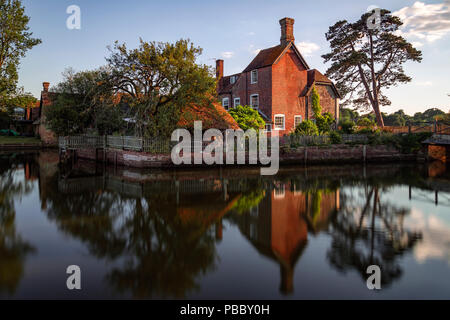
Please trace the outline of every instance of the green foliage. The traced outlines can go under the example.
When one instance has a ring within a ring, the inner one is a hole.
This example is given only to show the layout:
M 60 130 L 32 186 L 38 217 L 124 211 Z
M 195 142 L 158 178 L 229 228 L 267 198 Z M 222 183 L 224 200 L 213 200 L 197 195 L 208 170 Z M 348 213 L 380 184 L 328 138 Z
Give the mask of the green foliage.
M 364 13 L 359 20 L 353 23 L 342 19 L 331 26 L 326 34 L 326 39 L 330 42 L 331 52 L 322 56 L 325 63 L 332 63 L 325 74 L 334 80 L 341 95 L 346 99 L 342 101 L 341 106 L 351 105 L 365 109 L 371 108 L 376 116 L 378 125 L 383 127 L 383 120 L 380 108 L 390 104 L 388 97 L 384 94 L 386 90 L 395 85 L 407 83 L 412 80 L 404 71 L 404 64 L 409 61 L 421 62 L 423 54 L 404 38 L 396 32 L 403 24 L 400 18 L 392 14 L 387 10 L 381 10 L 381 22 L 378 29 L 369 29 L 366 24 L 373 12 Z
M 55 87 L 54 89 L 58 94 L 53 102 L 52 106 L 44 109 L 46 120 L 46 125 L 58 135 L 69 135 L 85 133 L 87 129 L 92 129 L 96 130 L 98 134 L 110 134 L 124 127 L 123 116 L 118 105 L 114 104 L 114 92 L 112 84 L 109 82 L 110 76 L 110 72 L 106 67 L 91 71 L 86 71 L 75 73 L 72 69 L 66 70 L 63 74 L 64 80 Z
M 23 58 L 28 50 L 41 43 L 40 39 L 33 38 L 28 25 L 30 18 L 26 16 L 24 8 L 19 0 L 0 0 L 0 89 L 0 101 L 7 99 L 12 95 L 17 94 L 18 68 L 20 63 L 20 59 Z
M 445 124 L 450 125 L 450 113 L 446 113 L 448 114 L 442 114 L 438 116 L 437 115 L 437 120 L 441 123 Z
M 332 131 L 329 133 L 329 137 L 332 144 L 341 144 L 342 142 L 342 137 L 340 133 L 336 131 Z
M 314 85 L 312 91 L 311 97 L 312 103 L 312 110 L 316 118 L 321 115 L 322 109 L 322 107 L 320 103 L 320 95 L 319 95 L 317 90 Z
M 334 117 L 331 113 L 327 112 L 323 114 L 321 113 L 322 111 L 322 107 L 320 103 L 320 95 L 319 95 L 317 90 L 314 85 L 311 96 L 312 104 L 312 108 L 317 127 L 320 134 L 324 134 L 328 133 L 331 129 L 331 125 L 335 123 Z
M 359 119 L 359 114 L 357 111 L 349 109 L 350 108 L 340 108 L 340 119 L 344 120 L 344 119 L 348 120 L 357 121 L 358 117 Z
M 332 114 L 328 112 L 327 112 L 322 115 L 320 115 L 316 116 L 316 124 L 318 128 L 320 134 L 325 134 L 331 131 L 333 125 L 335 124 L 335 120 Z
M 190 41 L 181 39 L 175 43 L 151 42 L 140 41 L 140 46 L 135 49 L 128 49 L 125 44 L 115 43 L 107 60 L 112 72 L 112 81 L 116 89 L 127 94 L 124 98 L 131 107 L 135 124 L 136 134 L 140 136 L 169 136 L 176 127 L 183 106 L 196 105 L 204 105 L 210 102 L 216 91 L 216 81 L 213 75 L 213 71 L 206 65 L 200 65 L 196 63 L 198 56 L 202 53 L 202 49 L 193 45 Z
M 265 127 L 265 122 L 257 110 L 256 110 L 250 106 L 238 106 L 229 110 L 230 115 L 235 119 L 238 124 L 240 128 L 244 130 L 253 129 L 257 131 Z
M 375 121 L 374 123 L 371 119 L 367 118 L 360 118 L 359 120 L 358 118 L 357 125 L 359 126 L 370 127 L 374 127 L 375 125 Z
M 347 134 L 351 134 L 355 133 L 356 129 L 356 127 L 355 123 L 351 120 L 347 119 L 346 119 L 339 121 L 339 126 L 340 126 L 343 133 Z
M 422 147 L 421 143 L 432 135 L 432 133 L 426 132 L 422 133 L 406 134 L 395 134 L 383 132 L 376 132 L 368 135 L 369 144 L 374 145 L 389 145 L 393 146 L 399 150 L 403 153 L 413 153 L 419 151 Z
M 254 190 L 249 193 L 242 196 L 239 199 L 234 205 L 233 208 L 237 213 L 242 214 L 247 212 L 251 209 L 259 205 L 260 202 L 264 199 L 265 195 L 265 191 L 263 190 Z
M 308 136 L 315 136 L 319 135 L 319 131 L 317 125 L 312 121 L 310 120 L 306 120 L 302 122 L 295 128 L 294 134 Z

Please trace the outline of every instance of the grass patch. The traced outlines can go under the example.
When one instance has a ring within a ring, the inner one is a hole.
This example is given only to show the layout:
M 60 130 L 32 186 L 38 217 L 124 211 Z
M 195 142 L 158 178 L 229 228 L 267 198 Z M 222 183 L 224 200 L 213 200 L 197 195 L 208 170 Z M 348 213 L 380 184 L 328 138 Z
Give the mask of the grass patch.
M 40 140 L 34 137 L 24 137 L 4 136 L 0 136 L 0 145 L 12 145 L 19 144 L 37 145 L 42 144 Z

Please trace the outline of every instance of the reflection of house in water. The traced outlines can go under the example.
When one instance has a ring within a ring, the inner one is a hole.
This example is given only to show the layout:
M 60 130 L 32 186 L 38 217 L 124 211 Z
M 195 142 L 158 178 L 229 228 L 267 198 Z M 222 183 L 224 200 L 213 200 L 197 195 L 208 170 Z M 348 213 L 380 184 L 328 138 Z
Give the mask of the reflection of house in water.
M 293 291 L 293 282 L 295 265 L 306 246 L 309 233 L 315 233 L 327 229 L 329 219 L 339 206 L 339 191 L 328 192 L 322 191 L 307 191 L 295 190 L 293 185 L 280 183 L 272 192 L 266 192 L 264 199 L 247 213 L 240 215 L 236 215 L 236 220 L 242 233 L 247 237 L 260 253 L 278 262 L 280 266 L 281 274 L 280 290 L 284 293 L 289 293 Z

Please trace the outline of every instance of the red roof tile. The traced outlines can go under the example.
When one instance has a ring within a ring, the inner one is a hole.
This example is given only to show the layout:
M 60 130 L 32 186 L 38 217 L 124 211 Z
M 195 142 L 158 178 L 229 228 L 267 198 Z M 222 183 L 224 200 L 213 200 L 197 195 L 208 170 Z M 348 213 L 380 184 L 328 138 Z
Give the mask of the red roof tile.
M 279 45 L 274 47 L 262 50 L 259 53 L 247 67 L 243 72 L 248 72 L 255 69 L 261 68 L 272 65 L 278 58 L 282 53 L 286 47 L 286 46 Z

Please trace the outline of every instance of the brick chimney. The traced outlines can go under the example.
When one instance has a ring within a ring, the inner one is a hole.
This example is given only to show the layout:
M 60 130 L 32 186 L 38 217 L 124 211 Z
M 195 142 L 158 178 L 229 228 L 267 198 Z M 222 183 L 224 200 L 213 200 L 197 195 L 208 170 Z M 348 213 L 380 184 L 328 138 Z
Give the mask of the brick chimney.
M 43 90 L 44 92 L 48 92 L 48 91 L 50 84 L 49 82 L 43 82 Z
M 223 77 L 224 69 L 224 60 L 219 59 L 217 60 L 216 61 L 216 79 L 219 80 Z
M 295 20 L 287 17 L 282 19 L 279 22 L 281 26 L 281 35 L 280 42 L 283 46 L 295 41 L 293 29 L 294 24 Z

